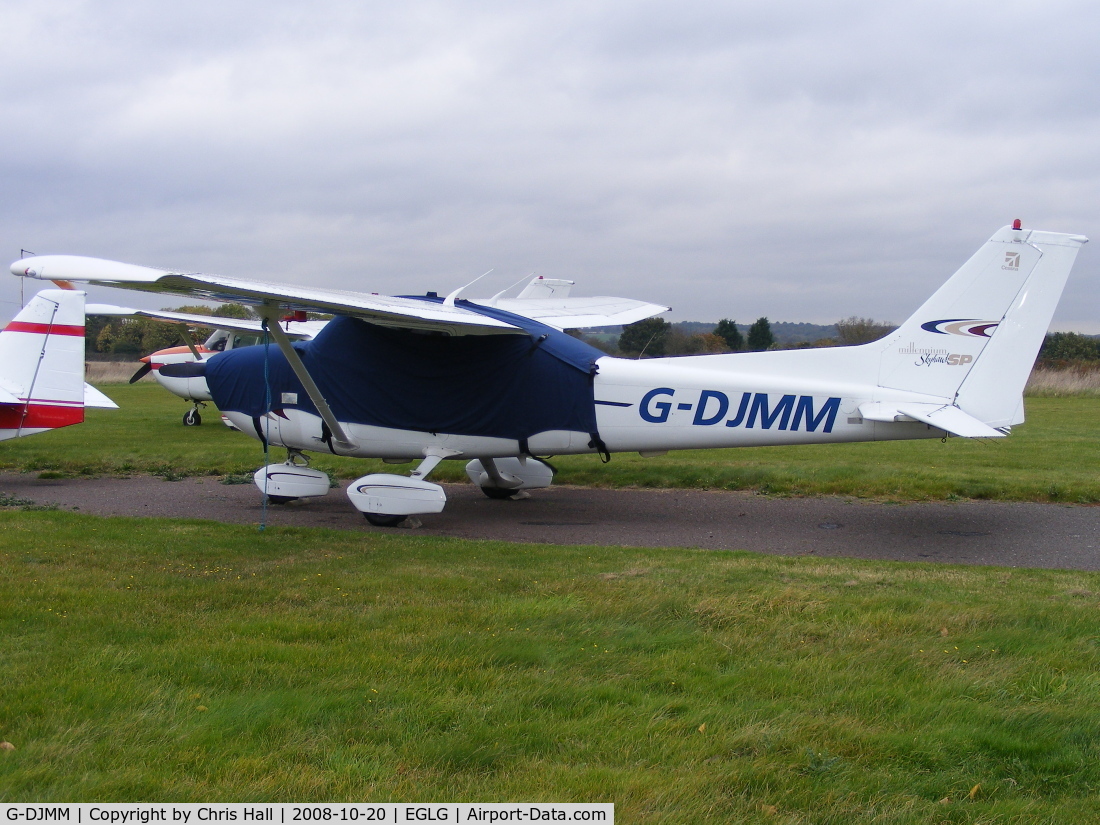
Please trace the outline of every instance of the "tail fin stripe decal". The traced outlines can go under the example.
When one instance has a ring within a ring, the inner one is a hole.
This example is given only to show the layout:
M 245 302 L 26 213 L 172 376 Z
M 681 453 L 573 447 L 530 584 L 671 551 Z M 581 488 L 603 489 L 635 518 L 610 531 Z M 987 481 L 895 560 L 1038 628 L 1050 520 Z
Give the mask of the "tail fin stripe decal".
M 84 422 L 84 408 L 80 406 L 64 406 L 48 404 L 30 404 L 25 407 L 9 406 L 0 407 L 0 429 L 52 429 Z
M 66 325 L 52 325 L 17 321 L 13 321 L 4 328 L 4 332 L 19 332 L 39 334 L 48 334 L 68 336 L 83 336 L 85 332 L 84 326 Z
M 987 338 L 991 336 L 990 330 L 994 329 L 998 326 L 999 322 L 980 321 L 976 319 L 946 319 L 937 321 L 932 321 L 921 324 L 921 329 L 930 332 L 940 334 L 951 334 Z

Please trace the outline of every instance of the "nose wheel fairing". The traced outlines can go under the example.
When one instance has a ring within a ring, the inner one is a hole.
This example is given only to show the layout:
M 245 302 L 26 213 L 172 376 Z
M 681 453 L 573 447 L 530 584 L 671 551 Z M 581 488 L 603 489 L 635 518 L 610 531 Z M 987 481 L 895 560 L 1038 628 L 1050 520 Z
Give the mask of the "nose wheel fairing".
M 253 477 L 255 485 L 275 503 L 287 503 L 296 499 L 322 496 L 328 493 L 330 486 L 329 476 L 323 472 L 295 462 L 293 454 L 286 463 L 269 465 L 258 470 Z

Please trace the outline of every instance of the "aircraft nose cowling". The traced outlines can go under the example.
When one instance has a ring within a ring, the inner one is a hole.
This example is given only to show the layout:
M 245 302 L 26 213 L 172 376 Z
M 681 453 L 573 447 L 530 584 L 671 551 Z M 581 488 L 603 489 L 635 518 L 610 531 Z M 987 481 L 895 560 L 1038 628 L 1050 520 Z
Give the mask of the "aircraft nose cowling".
M 212 400 L 205 375 L 206 371 L 206 361 L 201 361 L 162 365 L 156 373 L 156 377 L 159 384 L 169 391 L 184 398 L 201 401 L 207 401 Z

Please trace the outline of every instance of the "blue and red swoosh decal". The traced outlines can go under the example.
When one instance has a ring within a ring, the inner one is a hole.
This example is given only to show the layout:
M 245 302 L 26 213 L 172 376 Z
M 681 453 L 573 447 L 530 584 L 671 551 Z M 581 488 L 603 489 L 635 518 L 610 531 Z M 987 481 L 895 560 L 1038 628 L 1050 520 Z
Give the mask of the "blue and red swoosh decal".
M 952 334 L 967 337 L 975 337 L 990 338 L 993 331 L 998 326 L 998 322 L 991 322 L 974 319 L 942 319 L 944 320 L 930 321 L 922 324 L 921 328 L 929 332 L 940 334 Z

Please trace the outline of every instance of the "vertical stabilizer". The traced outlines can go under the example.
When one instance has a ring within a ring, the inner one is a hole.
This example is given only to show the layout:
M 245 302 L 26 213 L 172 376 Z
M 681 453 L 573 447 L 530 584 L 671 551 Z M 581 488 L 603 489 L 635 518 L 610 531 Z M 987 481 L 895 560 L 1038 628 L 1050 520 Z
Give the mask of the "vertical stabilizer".
M 910 319 L 883 341 L 871 346 L 881 347 L 879 386 L 942 397 L 991 427 L 1004 427 L 1022 421 L 1022 392 L 1079 249 L 1088 240 L 1081 236 L 1026 230 L 1015 226 L 1002 228 L 935 293 Z
M 971 415 L 995 427 L 1006 427 L 1023 422 L 1023 391 L 1078 252 L 1087 239 L 1079 236 L 1034 231 L 1028 234 L 1026 244 L 1041 251 L 1042 255 L 979 358 L 958 390 L 956 404 Z
M 0 440 L 20 437 L 82 422 L 84 418 L 84 310 L 85 292 L 52 289 L 39 292 L 0 334 Z

